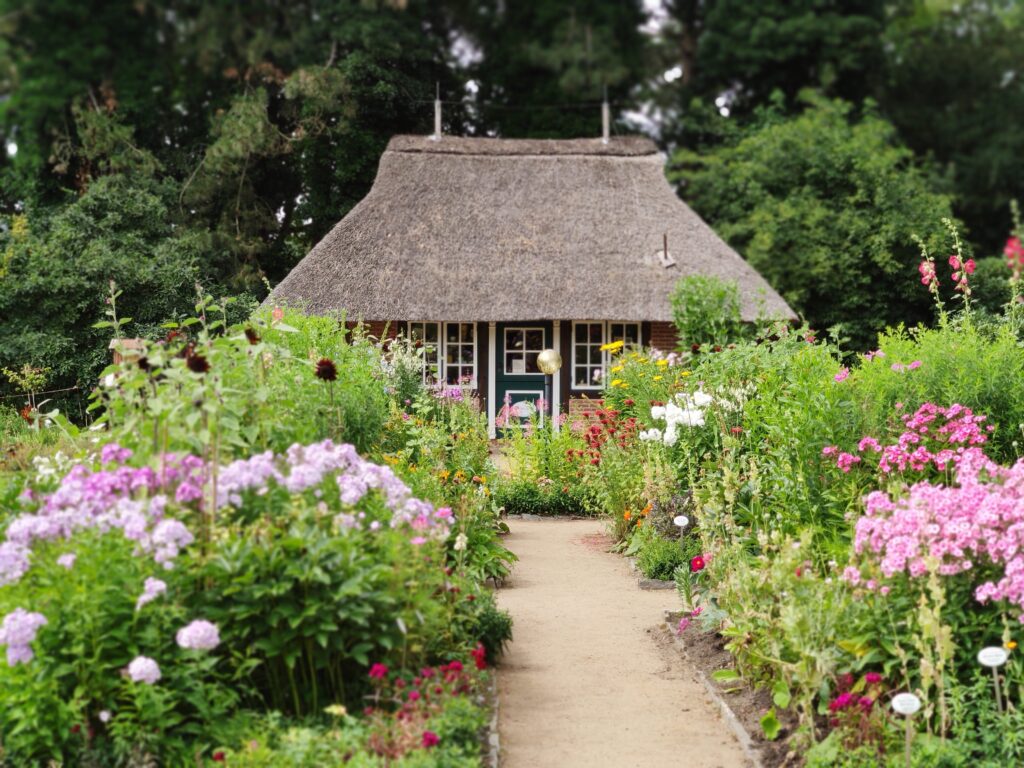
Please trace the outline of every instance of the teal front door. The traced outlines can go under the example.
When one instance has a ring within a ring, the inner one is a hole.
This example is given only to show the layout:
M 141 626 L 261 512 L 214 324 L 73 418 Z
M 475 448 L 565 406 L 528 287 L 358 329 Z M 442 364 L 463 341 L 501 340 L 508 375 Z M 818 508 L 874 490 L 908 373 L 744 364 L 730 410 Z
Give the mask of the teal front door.
M 538 368 L 537 359 L 540 352 L 552 345 L 553 324 L 549 322 L 501 323 L 496 324 L 496 369 L 493 373 L 495 378 L 496 416 L 495 425 L 498 430 L 517 428 L 537 413 L 544 395 L 545 378 Z

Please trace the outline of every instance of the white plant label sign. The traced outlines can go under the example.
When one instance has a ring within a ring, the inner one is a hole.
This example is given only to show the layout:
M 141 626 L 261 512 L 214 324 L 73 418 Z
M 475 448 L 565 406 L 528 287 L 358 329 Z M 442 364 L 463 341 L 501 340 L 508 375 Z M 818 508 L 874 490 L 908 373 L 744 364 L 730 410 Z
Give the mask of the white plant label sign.
M 674 518 L 673 522 L 677 527 L 681 528 L 685 528 L 689 523 L 689 519 L 684 515 L 679 515 Z
M 979 663 L 984 666 L 992 668 L 996 668 L 1005 664 L 1008 659 L 1008 654 L 1006 650 L 1000 647 L 994 646 L 982 648 L 977 657 Z
M 921 709 L 921 700 L 915 695 L 911 693 L 900 693 L 893 698 L 891 703 L 893 710 L 899 714 L 910 717 Z

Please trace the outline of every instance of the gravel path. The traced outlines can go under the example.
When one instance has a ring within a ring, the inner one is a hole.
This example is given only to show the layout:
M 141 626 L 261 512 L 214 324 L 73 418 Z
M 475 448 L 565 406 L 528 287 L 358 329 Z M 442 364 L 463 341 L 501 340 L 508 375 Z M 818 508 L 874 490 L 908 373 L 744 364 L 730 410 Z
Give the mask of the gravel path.
M 615 768 L 677 766 L 688 768 L 734 768 L 748 765 L 739 747 L 681 657 L 657 630 L 664 608 L 678 608 L 678 599 L 673 591 L 640 591 L 625 559 L 607 552 L 609 544 L 600 522 L 554 520 L 532 521 L 512 520 L 507 545 L 521 558 L 505 587 L 498 591 L 498 601 L 514 618 L 514 640 L 498 669 L 501 768 Z

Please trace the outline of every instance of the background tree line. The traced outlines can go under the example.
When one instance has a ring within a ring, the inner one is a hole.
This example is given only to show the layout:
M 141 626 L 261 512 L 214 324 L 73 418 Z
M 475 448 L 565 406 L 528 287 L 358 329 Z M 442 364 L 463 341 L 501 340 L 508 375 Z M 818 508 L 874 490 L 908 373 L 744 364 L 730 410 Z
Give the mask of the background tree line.
M 941 248 L 942 216 L 955 216 L 977 257 L 995 255 L 1010 226 L 1009 199 L 1024 196 L 1024 71 L 1024 8 L 1013 0 L 957 3 L 937 0 L 666 0 L 655 8 L 638 1 L 338 0 L 215 2 L 189 0 L 0 0 L 0 205 L 0 365 L 32 364 L 52 368 L 52 386 L 89 385 L 108 357 L 103 337 L 88 327 L 99 318 L 109 277 L 124 289 L 121 308 L 143 333 L 191 307 L 196 280 L 215 293 L 240 297 L 239 312 L 261 298 L 368 190 L 386 142 L 396 132 L 430 132 L 435 84 L 440 82 L 448 131 L 470 134 L 543 137 L 594 136 L 599 129 L 597 103 L 607 88 L 619 132 L 648 130 L 672 155 L 670 175 L 684 198 L 765 274 L 818 329 L 838 324 L 854 346 L 865 347 L 882 323 L 928 319 L 928 296 L 910 290 L 917 258 L 913 231 Z

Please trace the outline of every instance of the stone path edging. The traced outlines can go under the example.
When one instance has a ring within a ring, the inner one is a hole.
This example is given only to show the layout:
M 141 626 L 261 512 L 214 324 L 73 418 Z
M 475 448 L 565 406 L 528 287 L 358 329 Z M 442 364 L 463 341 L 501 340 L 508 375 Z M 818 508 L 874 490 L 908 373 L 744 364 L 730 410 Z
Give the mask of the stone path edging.
M 671 627 L 671 611 L 665 611 L 663 628 L 672 639 L 675 646 L 683 656 L 692 670 L 694 676 L 706 690 L 707 694 L 720 709 L 722 717 L 729 727 L 747 758 L 755 768 L 763 768 L 763 764 L 756 749 L 752 738 L 723 697 L 712 679 L 691 660 L 683 640 Z

